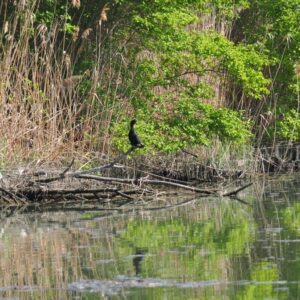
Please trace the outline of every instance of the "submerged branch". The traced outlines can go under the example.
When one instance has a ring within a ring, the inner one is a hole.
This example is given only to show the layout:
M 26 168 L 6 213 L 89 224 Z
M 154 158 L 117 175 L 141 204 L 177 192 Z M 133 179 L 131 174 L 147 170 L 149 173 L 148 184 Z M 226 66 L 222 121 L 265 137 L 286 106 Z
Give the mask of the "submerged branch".
M 249 183 L 245 185 L 242 185 L 244 186 L 238 188 L 238 189 L 232 191 L 224 194 L 221 196 L 226 197 L 230 197 L 236 195 L 241 191 L 252 185 L 254 183 Z

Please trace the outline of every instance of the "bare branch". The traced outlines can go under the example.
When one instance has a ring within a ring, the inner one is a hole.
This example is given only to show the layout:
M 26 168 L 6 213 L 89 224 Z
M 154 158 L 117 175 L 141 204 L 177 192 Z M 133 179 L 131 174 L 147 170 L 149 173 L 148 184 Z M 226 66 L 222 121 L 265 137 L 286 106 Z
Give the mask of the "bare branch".
M 238 193 L 243 190 L 252 185 L 254 183 L 249 183 L 245 185 L 244 185 L 241 187 L 237 189 L 230 192 L 226 193 L 221 196 L 225 197 L 230 197 L 237 194 Z
M 77 178 L 88 179 L 89 179 L 106 182 L 113 182 L 129 184 L 138 185 L 148 184 L 157 185 L 164 185 L 176 187 L 188 190 L 199 193 L 207 194 L 208 195 L 216 193 L 216 190 L 211 190 L 201 189 L 191 186 L 189 186 L 177 183 L 160 180 L 152 180 L 143 178 L 137 179 L 126 179 L 120 178 L 106 177 L 91 175 L 78 175 Z

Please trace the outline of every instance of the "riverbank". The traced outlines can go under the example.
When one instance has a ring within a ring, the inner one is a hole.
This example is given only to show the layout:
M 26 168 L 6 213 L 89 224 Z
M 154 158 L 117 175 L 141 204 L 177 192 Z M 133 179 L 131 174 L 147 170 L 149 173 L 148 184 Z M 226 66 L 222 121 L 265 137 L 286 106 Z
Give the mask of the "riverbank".
M 162 198 L 175 191 L 170 192 L 170 188 L 177 189 L 175 193 L 184 195 L 183 191 L 191 193 L 198 197 L 212 196 L 233 197 L 239 192 L 251 185 L 251 183 L 244 184 L 237 188 L 229 191 L 225 188 L 200 187 L 198 181 L 172 179 L 171 177 L 163 176 L 137 169 L 129 168 L 119 162 L 138 149 L 132 146 L 129 151 L 110 162 L 87 170 L 72 170 L 73 165 L 75 160 L 73 159 L 69 165 L 61 171 L 39 170 L 33 171 L 28 169 L 15 174 L 9 173 L 2 177 L 2 183 L 0 187 L 1 200 L 3 204 L 20 206 L 36 203 L 40 205 L 75 203 L 79 201 L 86 203 L 95 201 L 99 204 L 105 205 L 108 201 L 114 205 L 114 210 L 129 204 L 134 207 L 141 200 L 145 203 L 150 203 L 163 195 Z M 114 173 L 114 169 L 127 170 L 127 178 L 124 175 L 119 177 L 108 175 Z M 185 201 L 175 205 L 181 205 L 187 203 Z M 135 173 L 128 178 L 128 174 L 133 172 Z
M 124 178 L 139 178 L 149 175 L 153 176 L 184 181 L 207 182 L 232 179 L 240 179 L 254 176 L 259 173 L 290 172 L 299 171 L 300 153 L 300 143 L 281 142 L 273 146 L 263 146 L 259 148 L 248 145 L 236 146 L 215 141 L 209 146 L 200 146 L 193 148 L 183 149 L 172 154 L 161 153 L 158 151 L 154 153 L 147 153 L 142 149 L 136 148 L 133 152 L 130 148 L 126 153 L 114 150 L 104 152 L 86 151 L 77 147 L 76 152 L 74 147 L 68 147 L 68 144 L 54 152 L 38 151 L 34 149 L 25 149 L 21 156 L 19 152 L 6 156 L 2 152 L 1 172 L 20 174 L 58 173 L 72 162 L 72 171 L 87 170 L 111 164 L 110 168 L 101 169 L 102 175 Z
M 274 148 L 267 147 L 258 149 L 242 148 L 235 152 L 233 147 L 225 146 L 220 143 L 216 144 L 219 148 L 206 147 L 190 150 L 183 150 L 171 155 L 155 154 L 150 155 L 142 154 L 140 148 L 131 147 L 126 153 L 122 153 L 110 159 L 106 156 L 98 157 L 90 153 L 84 159 L 79 160 L 74 157 L 68 161 L 66 157 L 51 163 L 45 159 L 30 162 L 23 166 L 2 171 L 2 183 L 0 187 L 0 192 L 3 204 L 10 205 L 20 205 L 36 203 L 47 204 L 52 203 L 56 204 L 69 203 L 76 201 L 91 202 L 96 201 L 103 204 L 108 200 L 114 200 L 117 206 L 130 203 L 134 205 L 135 201 L 142 199 L 147 203 L 161 194 L 168 194 L 170 188 L 178 189 L 180 193 L 188 192 L 196 194 L 200 197 L 215 195 L 225 197 L 236 196 L 238 192 L 249 186 L 249 182 L 260 173 L 272 173 L 276 172 L 289 173 L 298 170 L 298 152 L 300 145 L 296 144 L 279 144 Z M 235 181 L 235 188 L 226 189 Z

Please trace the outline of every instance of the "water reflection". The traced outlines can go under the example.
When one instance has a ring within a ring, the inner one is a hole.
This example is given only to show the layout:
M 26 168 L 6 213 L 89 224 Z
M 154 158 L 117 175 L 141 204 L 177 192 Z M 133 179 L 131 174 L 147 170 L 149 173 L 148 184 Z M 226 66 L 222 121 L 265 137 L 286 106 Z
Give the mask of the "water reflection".
M 142 274 L 142 262 L 147 252 L 148 252 L 147 249 L 139 248 L 138 247 L 135 251 L 135 255 L 133 257 L 133 264 L 135 271 L 135 275 L 138 276 Z
M 300 260 L 300 205 L 298 201 L 300 186 L 298 180 L 272 179 L 264 183 L 264 190 L 259 184 L 244 192 L 240 197 L 253 204 L 253 208 L 228 199 L 201 199 L 193 204 L 168 210 L 129 214 L 107 213 L 93 209 L 70 211 L 28 212 L 15 213 L 2 211 L 3 216 L 0 221 L 0 298 L 45 299 L 103 299 L 107 297 L 114 299 L 124 298 L 133 299 L 192 299 L 297 299 L 299 294 Z

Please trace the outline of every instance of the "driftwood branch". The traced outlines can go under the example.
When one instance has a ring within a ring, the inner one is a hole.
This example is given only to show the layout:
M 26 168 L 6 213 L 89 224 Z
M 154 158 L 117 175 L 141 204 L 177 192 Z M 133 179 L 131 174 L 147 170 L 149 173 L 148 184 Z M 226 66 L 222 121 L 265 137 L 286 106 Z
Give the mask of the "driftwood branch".
M 187 190 L 186 194 L 191 195 L 191 193 L 197 194 L 197 198 L 209 195 L 215 196 L 234 197 L 241 191 L 252 184 L 247 184 L 232 191 L 223 194 L 217 189 L 210 189 L 200 188 L 175 179 L 175 180 L 147 172 L 140 171 L 148 176 L 137 178 L 125 178 L 107 177 L 93 174 L 103 170 L 115 167 L 119 161 L 134 151 L 137 147 L 131 147 L 127 152 L 121 154 L 109 163 L 88 170 L 70 171 L 74 163 L 74 158 L 70 163 L 62 172 L 46 176 L 38 178 L 31 175 L 11 177 L 11 183 L 0 186 L 0 199 L 9 205 L 18 205 L 32 203 L 37 203 L 47 205 L 62 203 L 70 203 L 74 202 L 83 203 L 90 203 L 94 201 L 103 205 L 112 199 L 113 206 L 119 206 L 119 209 L 111 209 L 118 210 L 123 206 L 129 203 L 136 207 L 142 202 L 144 206 L 152 201 L 161 197 L 165 198 L 167 193 L 172 189 L 181 190 Z M 183 191 L 177 193 L 178 194 L 182 200 Z M 166 209 L 177 206 L 177 204 L 167 206 Z M 186 201 L 178 204 L 179 205 L 190 202 Z M 244 203 L 244 200 L 237 200 Z M 153 207 L 148 209 L 155 210 Z
M 20 197 L 16 194 L 9 191 L 8 191 L 2 187 L 0 187 L 0 191 L 5 194 L 16 203 L 18 204 L 21 203 L 26 204 L 26 201 Z M 3 198 L 3 199 L 11 204 L 11 203 L 8 198 L 7 199 L 4 195 Z
M 188 190 L 195 192 L 206 194 L 208 195 L 216 193 L 216 190 L 213 190 L 201 189 L 191 186 L 181 184 L 167 181 L 159 180 L 151 180 L 146 178 L 134 179 L 115 178 L 109 177 L 105 177 L 93 175 L 78 175 L 75 177 L 85 179 L 89 179 L 106 182 L 111 182 L 127 184 L 140 185 L 140 186 L 144 184 L 155 185 L 170 186 L 178 188 L 180 188 Z
M 132 179 L 108 177 L 84 174 L 77 174 L 74 178 L 82 179 L 86 182 L 93 181 L 101 182 L 101 186 L 91 184 L 92 187 L 82 188 L 83 187 L 66 189 L 63 185 L 61 188 L 45 188 L 45 186 L 38 186 L 37 184 L 25 186 L 24 188 L 18 188 L 7 190 L 0 186 L 0 193 L 2 196 L 3 200 L 10 204 L 14 204 L 10 200 L 18 204 L 25 204 L 29 202 L 37 202 L 48 201 L 53 199 L 60 202 L 62 198 L 66 200 L 71 200 L 77 197 L 81 198 L 83 200 L 88 200 L 120 197 L 129 200 L 133 201 L 137 198 L 133 196 L 139 194 L 139 197 L 145 200 L 149 198 L 150 200 L 166 193 L 162 192 L 163 187 L 169 187 L 186 190 L 195 193 L 199 194 L 199 196 L 211 195 L 227 197 L 235 197 L 238 193 L 251 185 L 252 183 L 247 184 L 234 190 L 233 191 L 221 194 L 219 190 L 215 189 L 201 189 L 194 186 L 185 185 L 180 183 L 171 182 L 162 180 L 154 180 L 147 177 L 138 179 L 132 178 Z M 126 190 L 126 188 L 123 189 L 119 186 L 108 187 L 104 185 L 108 183 L 111 184 L 126 185 L 135 186 L 134 190 Z M 145 186 L 151 185 L 159 186 L 160 191 L 146 189 Z M 248 204 L 245 201 L 238 199 L 241 203 Z
M 102 171 L 102 170 L 112 168 L 118 162 L 123 158 L 127 156 L 131 153 L 136 149 L 138 148 L 134 147 L 131 147 L 126 153 L 122 153 L 111 162 L 107 164 L 97 167 L 87 170 L 80 171 L 76 171 L 72 173 L 67 174 L 74 162 L 74 157 L 70 164 L 62 173 L 57 176 L 52 177 L 48 178 L 42 178 L 34 181 L 37 183 L 48 183 L 61 180 L 65 178 L 66 177 L 77 177 L 80 175 L 86 174 L 95 173 Z
M 222 195 L 224 197 L 229 197 L 237 195 L 237 193 L 238 193 L 243 190 L 252 185 L 254 183 L 249 183 L 245 185 L 244 185 L 241 187 L 240 187 L 237 189 L 230 192 L 228 192 Z
M 75 160 L 74 157 L 71 162 L 67 167 L 60 175 L 61 176 L 63 176 L 64 177 L 66 173 L 70 170 Z
M 137 149 L 136 147 L 132 147 L 125 153 L 123 153 L 117 157 L 111 162 L 105 165 L 98 167 L 93 168 L 89 170 L 79 171 L 74 172 L 71 176 L 75 176 L 75 177 L 80 175 L 94 173 L 102 171 L 102 170 L 114 167 L 114 165 L 118 162 L 123 158 L 127 156 L 133 152 L 133 151 Z
M 233 199 L 241 203 L 252 207 L 253 205 L 249 203 L 244 200 L 241 199 L 236 196 L 234 196 L 230 198 Z

